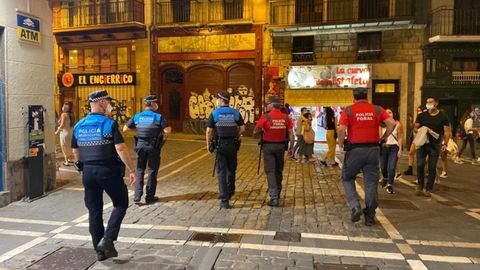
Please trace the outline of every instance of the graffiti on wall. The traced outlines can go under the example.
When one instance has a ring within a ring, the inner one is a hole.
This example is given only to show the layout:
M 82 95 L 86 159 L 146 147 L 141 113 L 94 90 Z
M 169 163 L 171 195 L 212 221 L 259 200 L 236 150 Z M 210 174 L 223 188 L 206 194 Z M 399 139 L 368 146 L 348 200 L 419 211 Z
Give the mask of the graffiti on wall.
M 255 108 L 255 102 L 254 93 L 252 88 L 249 89 L 245 86 L 240 86 L 235 90 L 228 88 L 227 90 L 231 96 L 229 103 L 230 107 L 234 108 L 238 110 L 242 116 L 246 124 L 254 124 Z M 210 93 L 209 89 L 205 89 L 202 95 L 191 91 L 191 95 L 189 99 L 189 114 L 191 119 L 200 120 L 205 120 L 209 117 L 211 113 L 216 107 L 216 103 L 217 97 L 213 94 Z

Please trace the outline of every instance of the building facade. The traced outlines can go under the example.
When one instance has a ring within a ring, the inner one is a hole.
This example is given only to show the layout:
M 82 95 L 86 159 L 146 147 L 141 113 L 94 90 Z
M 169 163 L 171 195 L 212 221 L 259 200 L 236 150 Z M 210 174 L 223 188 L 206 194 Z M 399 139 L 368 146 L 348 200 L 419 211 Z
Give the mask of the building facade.
M 147 30 L 149 5 L 143 0 L 54 0 L 53 5 L 54 24 L 53 29 L 55 42 L 57 110 L 65 103 L 72 103 L 76 118 L 80 118 L 89 112 L 88 93 L 98 89 L 106 89 L 114 99 L 113 106 L 113 116 L 119 123 L 123 123 L 134 114 L 140 110 L 142 105 L 141 99 L 150 93 L 149 56 L 149 46 Z
M 269 29 L 270 45 L 266 64 L 278 73 L 279 91 L 284 94 L 285 101 L 291 105 L 301 107 L 305 106 L 316 107 L 328 106 L 341 107 L 351 104 L 353 100 L 351 88 L 358 86 L 369 87 L 369 98 L 372 102 L 393 110 L 398 116 L 402 124 L 406 125 L 413 115 L 415 106 L 420 104 L 420 90 L 422 85 L 423 59 L 422 48 L 425 42 L 425 26 L 427 22 L 428 1 L 398 0 L 287 0 L 283 1 L 271 1 L 269 5 L 270 22 Z M 309 76 L 309 69 L 318 70 L 318 77 L 313 80 Z M 297 86 L 292 86 L 292 80 L 297 82 Z M 295 76 L 290 75 L 295 71 Z
M 0 2 L 0 206 L 25 197 L 32 191 L 31 180 L 42 181 L 33 184 L 40 188 L 39 194 L 54 188 L 55 178 L 55 144 L 54 139 L 55 117 L 53 84 L 54 79 L 52 21 L 52 11 L 48 1 L 44 0 L 37 1 L 27 0 L 5 0 Z M 32 157 L 41 157 L 39 166 L 36 172 L 31 171 Z M 40 177 L 34 178 L 35 174 Z
M 152 87 L 161 100 L 161 110 L 173 126 L 174 130 L 192 133 L 204 133 L 205 121 L 215 107 L 215 94 L 223 90 L 229 91 L 232 96 L 230 103 L 233 107 L 239 109 L 245 120 L 248 130 L 252 129 L 254 122 L 260 116 L 262 80 L 262 51 L 266 6 L 264 1 L 256 0 L 235 0 L 229 1 L 217 0 L 211 1 L 177 0 L 173 1 L 155 0 L 153 4 L 153 22 L 151 35 L 152 60 L 151 65 Z
M 480 2 L 472 0 L 450 0 L 448 1 L 432 1 L 432 10 L 430 14 L 430 23 L 427 34 L 428 38 L 427 43 L 424 48 L 424 83 L 422 89 L 422 101 L 429 97 L 435 97 L 439 99 L 440 106 L 447 114 L 455 130 L 467 111 L 473 108 L 480 108 Z

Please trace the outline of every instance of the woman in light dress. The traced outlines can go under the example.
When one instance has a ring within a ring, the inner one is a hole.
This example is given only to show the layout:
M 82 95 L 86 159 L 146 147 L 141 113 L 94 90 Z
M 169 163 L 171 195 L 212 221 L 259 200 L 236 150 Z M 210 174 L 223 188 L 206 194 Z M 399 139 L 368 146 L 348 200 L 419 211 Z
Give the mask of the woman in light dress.
M 60 143 L 64 159 L 63 165 L 68 166 L 72 165 L 74 163 L 71 159 L 72 155 L 71 142 L 72 138 L 74 121 L 74 117 L 71 106 L 68 104 L 64 104 L 62 108 L 62 113 L 58 122 L 59 126 L 55 133 L 56 135 L 60 133 Z

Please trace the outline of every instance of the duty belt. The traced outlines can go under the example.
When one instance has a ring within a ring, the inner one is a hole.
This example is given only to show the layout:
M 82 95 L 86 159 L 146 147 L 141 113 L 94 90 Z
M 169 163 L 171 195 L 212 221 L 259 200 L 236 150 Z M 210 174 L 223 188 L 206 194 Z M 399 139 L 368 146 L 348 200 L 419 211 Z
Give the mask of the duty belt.
M 370 147 L 374 147 L 379 146 L 379 143 L 353 143 L 351 144 L 352 148 L 359 148 Z

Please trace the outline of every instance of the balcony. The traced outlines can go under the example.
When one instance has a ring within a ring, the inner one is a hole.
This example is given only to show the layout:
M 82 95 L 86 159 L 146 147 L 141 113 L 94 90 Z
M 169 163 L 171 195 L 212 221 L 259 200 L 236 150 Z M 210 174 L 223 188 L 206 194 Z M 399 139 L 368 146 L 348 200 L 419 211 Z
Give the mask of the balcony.
M 480 35 L 480 9 L 466 9 L 443 6 L 432 11 L 430 18 L 430 42 L 439 41 L 454 41 L 452 38 L 456 41 L 461 41 L 463 37 L 440 37 L 443 36 L 467 36 Z M 477 37 L 478 41 L 480 37 Z M 466 41 L 472 41 L 471 39 Z
M 191 0 L 173 0 L 169 1 L 161 0 L 157 0 L 154 4 L 154 24 L 158 27 L 175 25 L 190 26 L 198 26 L 208 24 L 223 23 L 221 24 L 252 23 L 253 17 L 253 5 L 251 0 L 211 0 L 207 1 Z
M 57 6 L 54 10 L 54 32 L 65 32 L 62 30 L 72 30 L 73 28 L 84 29 L 100 28 L 100 26 L 104 28 L 108 25 L 125 24 L 144 24 L 144 0 L 120 0 L 110 1 L 106 0 L 88 1 L 74 0 L 76 1 L 60 1 L 56 0 Z
M 270 20 L 271 25 L 276 26 L 311 25 L 336 24 L 383 21 L 405 19 L 411 19 L 414 15 L 414 0 L 288 0 L 286 1 L 274 1 L 270 2 Z
M 456 71 L 452 72 L 452 84 L 457 85 L 480 85 L 480 71 Z

